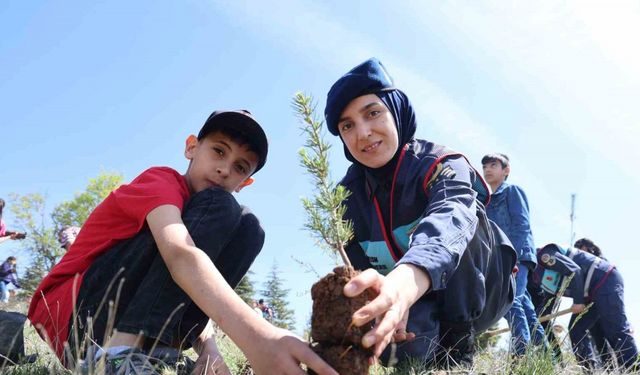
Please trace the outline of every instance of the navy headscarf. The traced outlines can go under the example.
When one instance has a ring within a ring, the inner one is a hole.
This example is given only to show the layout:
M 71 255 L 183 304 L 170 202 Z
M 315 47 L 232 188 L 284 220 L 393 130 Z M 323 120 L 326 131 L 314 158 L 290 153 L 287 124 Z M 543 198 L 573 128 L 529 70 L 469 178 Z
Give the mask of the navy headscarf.
M 369 94 L 374 94 L 379 97 L 389 110 L 393 117 L 397 128 L 399 145 L 393 159 L 384 166 L 376 169 L 384 169 L 394 165 L 400 149 L 414 137 L 416 128 L 415 112 L 406 94 L 393 86 L 393 80 L 380 61 L 375 58 L 372 58 L 354 68 L 338 80 L 331 88 L 327 96 L 327 103 L 325 109 L 325 117 L 328 129 L 333 135 L 339 136 L 338 123 L 343 110 L 354 98 Z M 365 167 L 351 155 L 343 141 L 344 151 L 346 158 L 354 163 Z

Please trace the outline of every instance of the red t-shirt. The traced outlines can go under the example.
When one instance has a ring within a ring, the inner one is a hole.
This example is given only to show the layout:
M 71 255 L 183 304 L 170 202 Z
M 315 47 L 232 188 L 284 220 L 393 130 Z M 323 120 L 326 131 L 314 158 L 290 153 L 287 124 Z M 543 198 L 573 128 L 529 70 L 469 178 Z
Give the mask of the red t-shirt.
M 64 344 L 68 338 L 69 323 L 84 274 L 96 258 L 119 242 L 134 237 L 146 224 L 146 218 L 150 211 L 161 205 L 174 205 L 182 211 L 185 202 L 191 196 L 185 178 L 173 169 L 166 167 L 152 167 L 141 174 L 130 183 L 115 190 L 100 204 L 96 207 L 87 220 L 74 243 L 69 250 L 42 281 L 34 294 L 29 309 L 28 316 L 32 324 L 37 328 L 41 325 L 43 329 L 37 329 L 39 333 L 55 351 L 57 356 L 63 361 Z

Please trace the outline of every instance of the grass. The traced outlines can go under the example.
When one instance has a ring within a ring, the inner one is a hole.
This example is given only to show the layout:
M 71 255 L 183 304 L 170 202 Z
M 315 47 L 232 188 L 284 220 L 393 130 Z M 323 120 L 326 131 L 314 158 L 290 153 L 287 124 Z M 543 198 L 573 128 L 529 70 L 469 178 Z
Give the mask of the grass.
M 454 374 L 498 374 L 521 375 L 582 374 L 582 369 L 570 360 L 556 365 L 549 352 L 530 348 L 524 356 L 517 360 L 512 359 L 506 350 L 502 349 L 489 348 L 478 352 L 476 356 L 474 366 L 469 370 L 460 369 L 447 372 L 443 371 L 429 371 L 421 370 L 419 365 L 415 364 L 398 369 L 389 369 L 379 366 L 373 366 L 370 371 L 370 375 L 424 375 L 431 374 L 435 375 Z M 0 375 L 73 375 L 73 372 L 63 368 L 53 353 L 31 326 L 27 325 L 24 330 L 25 338 L 25 353 L 30 354 L 37 354 L 38 358 L 33 364 L 22 364 L 0 368 Z M 246 375 L 252 375 L 246 359 L 242 353 L 228 337 L 220 333 L 218 337 L 218 344 L 221 352 L 226 362 L 233 374 Z M 1 307 L 7 311 L 27 312 L 27 302 L 23 300 Z M 191 350 L 186 353 L 195 360 L 195 353 Z M 574 358 L 566 352 L 564 358 Z M 166 370 L 165 374 L 170 375 L 176 373 Z M 619 372 L 609 372 L 606 374 L 624 374 Z

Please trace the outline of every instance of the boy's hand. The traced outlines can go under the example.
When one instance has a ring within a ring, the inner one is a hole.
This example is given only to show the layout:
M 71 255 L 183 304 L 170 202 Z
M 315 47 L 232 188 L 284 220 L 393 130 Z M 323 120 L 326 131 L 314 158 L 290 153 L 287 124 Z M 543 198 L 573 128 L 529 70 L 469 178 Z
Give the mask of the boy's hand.
M 212 339 L 203 343 L 198 359 L 196 362 L 196 367 L 193 373 L 200 375 L 232 375 L 222 356 L 219 352 L 214 340 Z
M 280 374 L 291 375 L 304 375 L 305 373 L 300 366 L 300 363 L 304 363 L 307 367 L 312 369 L 319 375 L 340 375 L 321 359 L 318 355 L 313 352 L 307 343 L 288 331 L 274 326 L 270 326 L 270 330 L 267 335 L 262 337 L 261 340 L 255 342 L 252 348 L 244 351 L 248 358 L 254 371 L 258 375 Z
M 362 344 L 365 348 L 374 346 L 374 357 L 379 357 L 388 344 L 393 341 L 413 340 L 416 334 L 406 331 L 409 309 L 413 303 L 430 288 L 430 280 L 427 274 L 415 266 L 402 264 L 398 266 L 386 277 L 371 269 L 366 270 L 345 285 L 344 293 L 348 298 L 358 295 L 367 289 L 373 290 L 377 295 L 374 300 L 354 313 L 352 322 L 357 326 L 361 326 L 376 318 L 377 324 L 363 337 Z

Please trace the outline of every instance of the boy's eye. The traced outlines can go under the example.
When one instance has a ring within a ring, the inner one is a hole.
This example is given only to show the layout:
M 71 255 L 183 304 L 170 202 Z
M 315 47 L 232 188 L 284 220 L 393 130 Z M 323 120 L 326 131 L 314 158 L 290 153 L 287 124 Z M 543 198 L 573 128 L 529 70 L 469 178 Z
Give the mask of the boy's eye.
M 246 168 L 242 165 L 240 164 L 236 164 L 236 171 L 241 174 L 244 174 L 246 172 Z
M 213 147 L 214 152 L 221 156 L 224 155 L 224 150 L 220 149 L 222 148 L 217 147 Z

